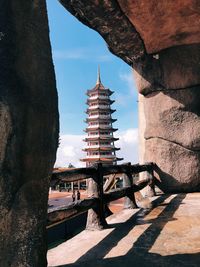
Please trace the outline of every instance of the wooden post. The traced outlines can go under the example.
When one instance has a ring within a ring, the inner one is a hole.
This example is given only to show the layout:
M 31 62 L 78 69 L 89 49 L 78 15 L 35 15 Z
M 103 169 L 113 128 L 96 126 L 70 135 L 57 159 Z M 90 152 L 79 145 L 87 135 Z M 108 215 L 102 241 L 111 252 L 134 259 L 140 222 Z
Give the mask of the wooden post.
M 153 165 L 147 172 L 147 176 L 150 180 L 149 184 L 146 188 L 145 192 L 145 196 L 150 197 L 156 196 L 155 187 L 153 169 Z
M 71 182 L 71 190 L 73 193 L 74 187 L 74 182 Z
M 132 209 L 137 208 L 137 205 L 135 199 L 134 193 L 132 189 L 133 183 L 133 179 L 131 169 L 130 170 L 131 163 L 126 164 L 128 165 L 127 171 L 123 178 L 123 187 L 130 187 L 130 191 L 129 189 L 126 196 L 124 199 L 124 208 L 127 209 Z
M 104 205 L 103 196 L 104 198 L 103 191 L 103 178 L 102 165 L 103 164 L 99 163 L 96 165 L 97 169 L 96 175 L 92 178 L 88 179 L 88 195 L 89 199 L 91 197 L 96 198 L 98 199 L 98 203 L 97 208 L 93 208 L 88 211 L 88 215 L 86 229 L 89 230 L 100 230 L 106 227 L 107 225 L 105 218 Z

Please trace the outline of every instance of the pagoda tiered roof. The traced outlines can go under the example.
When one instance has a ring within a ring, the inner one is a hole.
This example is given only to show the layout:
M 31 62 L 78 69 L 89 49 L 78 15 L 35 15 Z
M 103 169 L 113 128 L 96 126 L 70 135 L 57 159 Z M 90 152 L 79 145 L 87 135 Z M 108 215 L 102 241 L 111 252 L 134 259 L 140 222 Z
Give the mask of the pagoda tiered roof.
M 89 109 L 89 107 L 86 111 L 86 114 L 88 114 L 92 112 L 97 111 L 102 112 L 100 111 L 105 112 L 106 112 L 110 114 L 114 113 L 116 110 L 115 109 L 111 109 L 110 107 L 101 108 L 97 107 L 98 108 Z
M 81 161 L 85 162 L 89 162 L 104 163 L 114 162 L 119 161 L 124 159 L 122 158 L 114 157 L 112 158 L 100 157 L 96 157 L 98 158 L 88 158 L 80 159 Z
M 96 127 L 88 128 L 88 127 L 83 131 L 87 132 L 100 131 L 100 135 L 102 131 L 103 132 L 106 132 L 104 131 L 109 132 L 114 132 L 118 130 L 117 128 L 111 128 L 113 127 L 108 128 L 104 128 L 98 127 L 94 128 Z
M 106 99 L 98 99 L 100 98 L 92 99 L 88 98 L 86 102 L 86 104 L 93 103 L 102 104 L 103 103 L 110 104 L 110 105 L 114 103 L 115 101 L 116 100 Z
M 83 151 L 115 151 L 120 150 L 120 148 L 112 147 L 114 148 L 110 147 L 106 147 L 100 146 L 101 147 L 96 147 L 84 148 Z
M 110 141 L 111 142 L 120 140 L 118 139 L 120 138 L 116 138 L 112 136 L 108 137 L 102 137 L 104 136 L 96 137 L 89 137 L 89 136 L 85 138 L 82 140 L 86 142 L 93 141 L 98 141 L 96 140 L 101 141 Z
M 88 89 L 86 94 L 89 96 L 92 94 L 90 93 L 100 92 L 98 91 L 103 90 L 103 93 L 105 93 L 109 96 L 113 94 L 114 92 L 109 89 L 110 88 L 105 88 L 101 82 L 100 83 L 95 85 L 95 87 L 89 90 Z
M 111 109 L 111 105 L 116 101 L 110 100 L 110 96 L 114 92 L 109 89 L 104 87 L 104 86 L 101 82 L 100 75 L 100 71 L 98 71 L 97 83 L 93 89 L 87 90 L 87 94 L 89 97 L 86 103 L 89 107 L 87 108 L 86 113 L 88 116 L 85 122 L 89 124 L 85 131 L 89 135 L 83 140 L 89 144 L 82 150 L 87 152 L 87 156 L 80 160 L 89 164 L 101 162 L 104 163 L 113 163 L 119 160 L 122 160 L 122 158 L 117 158 L 114 151 L 120 150 L 113 145 L 115 141 L 120 139 L 113 136 L 113 132 L 117 131 L 118 129 L 112 127 L 112 123 L 116 121 L 116 119 L 112 119 L 111 114 L 117 110 Z M 96 143 L 89 143 L 94 141 Z M 95 126 L 93 123 L 90 122 L 95 122 Z
M 110 119 L 106 118 L 97 118 L 87 117 L 89 118 L 85 118 L 87 119 L 83 121 L 87 123 L 93 121 L 97 121 L 98 119 L 99 123 L 100 125 L 101 123 L 99 122 L 106 122 L 104 121 L 112 122 L 112 123 L 117 121 L 117 119 L 108 118 Z

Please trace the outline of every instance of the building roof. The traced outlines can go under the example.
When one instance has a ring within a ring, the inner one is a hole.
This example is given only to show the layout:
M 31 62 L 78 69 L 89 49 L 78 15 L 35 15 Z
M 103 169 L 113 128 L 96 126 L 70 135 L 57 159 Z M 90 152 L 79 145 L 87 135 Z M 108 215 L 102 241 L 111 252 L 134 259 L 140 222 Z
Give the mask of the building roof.
M 101 133 L 102 132 L 114 132 L 118 130 L 117 128 L 111 128 L 113 127 L 107 128 L 103 128 L 96 126 L 98 127 L 88 128 L 88 127 L 83 131 L 87 132 L 100 131 L 100 135 Z
M 108 162 L 114 162 L 119 161 L 124 159 L 122 158 L 116 158 L 118 157 L 112 158 L 100 157 L 98 158 L 84 158 L 79 160 L 85 162 L 86 162 L 90 161 L 88 162 L 94 162 L 98 163 L 103 162 L 101 163 Z
M 87 114 L 91 112 L 97 111 L 102 112 L 107 112 L 111 114 L 115 112 L 117 110 L 113 109 L 112 109 L 109 107 L 102 108 L 98 107 L 97 108 L 89 109 L 89 107 L 86 111 Z
M 93 103 L 102 104 L 103 103 L 110 104 L 110 105 L 114 103 L 115 101 L 116 100 L 112 100 L 108 98 L 104 99 L 97 98 L 95 99 L 88 98 L 86 104 Z
M 103 136 L 99 137 L 87 137 L 82 140 L 86 142 L 93 141 L 108 141 L 112 142 L 120 140 L 118 139 L 120 138 L 115 138 L 112 136 L 108 137 L 104 137 Z
M 108 122 L 112 122 L 113 123 L 117 121 L 117 119 L 107 118 L 85 118 L 87 119 L 83 121 L 87 123 L 93 121 L 97 121 L 98 120 L 100 122 L 106 122 L 104 121 Z
M 96 84 L 95 87 L 89 90 L 88 89 L 86 94 L 87 94 L 89 97 L 91 93 L 98 92 L 100 90 L 104 90 L 105 93 L 109 95 L 109 96 L 113 94 L 114 92 L 109 89 L 104 87 L 103 84 Z
M 95 147 L 91 148 L 93 147 L 88 148 L 90 147 L 82 149 L 84 151 L 106 151 L 104 152 L 109 151 L 107 152 L 111 151 L 115 151 L 120 150 L 120 148 L 112 147 L 105 147 L 100 145 L 99 147 Z

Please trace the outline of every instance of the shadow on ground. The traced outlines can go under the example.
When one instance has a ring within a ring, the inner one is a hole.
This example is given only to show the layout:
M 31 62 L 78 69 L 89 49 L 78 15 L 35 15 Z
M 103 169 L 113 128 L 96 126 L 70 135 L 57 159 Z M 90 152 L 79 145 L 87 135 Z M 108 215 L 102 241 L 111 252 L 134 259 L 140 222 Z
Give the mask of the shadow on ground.
M 158 266 L 160 267 L 165 266 L 176 267 L 181 266 L 193 266 L 195 267 L 200 266 L 200 253 L 192 254 L 179 254 L 166 256 L 162 256 L 159 254 L 149 252 L 165 225 L 170 221 L 176 220 L 172 217 L 180 205 L 183 205 L 183 200 L 186 195 L 184 194 L 179 194 L 174 197 L 160 214 L 154 220 L 145 220 L 145 217 L 154 207 L 166 205 L 162 202 L 170 196 L 165 195 L 160 197 L 153 202 L 153 208 L 150 210 L 140 210 L 136 213 L 126 222 L 113 225 L 109 225 L 116 228 L 100 242 L 81 257 L 73 264 L 61 265 L 56 267 L 88 267 L 93 266 L 97 267 L 112 266 L 112 267 L 135 266 L 145 267 Z M 147 224 L 148 222 L 150 225 L 138 238 L 134 243 L 131 249 L 123 256 L 108 258 L 104 258 L 109 252 L 113 248 L 117 245 L 120 240 L 124 237 L 137 225 Z

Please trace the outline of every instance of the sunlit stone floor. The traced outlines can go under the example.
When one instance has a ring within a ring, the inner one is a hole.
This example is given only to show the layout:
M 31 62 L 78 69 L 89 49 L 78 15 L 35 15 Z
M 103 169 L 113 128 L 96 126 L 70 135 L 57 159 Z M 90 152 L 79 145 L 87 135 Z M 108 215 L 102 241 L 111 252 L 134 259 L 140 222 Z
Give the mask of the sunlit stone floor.
M 62 266 L 71 267 L 75 267 L 79 266 L 84 267 L 98 267 L 111 266 L 115 267 L 122 266 L 141 266 L 160 266 L 158 267 L 167 266 L 173 267 L 180 266 L 200 266 L 200 193 L 192 193 L 188 194 L 165 195 L 153 198 L 153 208 L 150 210 L 139 209 L 129 210 L 124 210 L 109 217 L 107 221 L 109 224 L 109 228 L 101 231 L 84 231 L 53 249 L 49 250 L 48 255 L 48 259 L 49 267 Z

